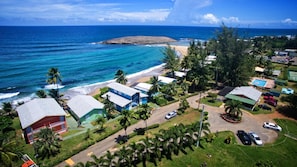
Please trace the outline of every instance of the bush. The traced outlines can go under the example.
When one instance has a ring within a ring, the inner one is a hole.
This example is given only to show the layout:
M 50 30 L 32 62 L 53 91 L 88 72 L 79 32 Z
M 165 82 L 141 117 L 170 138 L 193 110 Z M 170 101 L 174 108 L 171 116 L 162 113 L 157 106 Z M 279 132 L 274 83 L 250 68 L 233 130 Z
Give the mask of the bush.
M 165 98 L 161 97 L 156 97 L 155 100 L 156 100 L 156 104 L 161 106 L 165 106 L 167 104 L 167 100 Z
M 256 106 L 253 111 L 259 111 L 261 109 L 257 106 Z

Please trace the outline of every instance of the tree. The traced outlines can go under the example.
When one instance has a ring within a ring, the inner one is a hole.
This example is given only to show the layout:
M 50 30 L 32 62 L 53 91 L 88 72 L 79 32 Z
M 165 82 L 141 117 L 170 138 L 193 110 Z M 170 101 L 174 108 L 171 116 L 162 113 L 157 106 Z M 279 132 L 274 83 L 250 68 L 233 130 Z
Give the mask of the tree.
M 184 113 L 186 109 L 190 107 L 190 106 L 186 98 L 184 97 L 183 96 L 180 100 L 178 112 L 179 111 L 182 113 Z
M 96 125 L 98 125 L 98 130 L 103 130 L 104 124 L 106 123 L 106 119 L 105 118 L 101 116 L 97 116 L 97 117 L 94 122 L 95 122 Z
M 240 118 L 242 114 L 242 112 L 240 108 L 241 104 L 241 102 L 234 100 L 230 100 L 226 102 L 225 107 L 225 112 L 229 115 L 234 118 Z
M 12 166 L 12 162 L 17 159 L 17 154 L 15 149 L 17 146 L 15 142 L 15 141 L 0 140 L 0 166 L 9 167 L 10 167 Z
M 9 117 L 13 119 L 13 114 L 14 110 L 12 104 L 9 102 L 3 102 L 2 106 L 2 110 L 6 113 L 7 113 Z
M 47 127 L 48 128 L 41 129 L 37 136 L 38 136 L 37 142 L 36 140 L 33 144 L 33 145 L 35 149 L 36 155 L 42 159 L 46 158 L 45 157 L 49 158 L 50 156 L 54 156 L 58 154 L 60 151 L 61 146 L 60 143 L 60 139 L 57 133 L 53 132 L 52 130 Z
M 213 39 L 216 48 L 217 62 L 219 68 L 219 72 L 218 79 L 223 82 L 229 86 L 233 86 L 234 87 L 243 85 L 247 84 L 254 72 L 255 62 L 253 56 L 248 54 L 247 51 L 250 47 L 250 41 L 245 40 L 239 37 L 238 33 L 234 29 L 228 28 L 223 24 L 221 31 L 217 33 L 216 39 Z
M 151 81 L 152 86 L 149 91 L 151 95 L 156 93 L 160 91 L 161 87 L 158 80 L 158 76 L 154 76 L 150 78 L 150 83 Z
M 14 127 L 13 129 L 12 126 L 13 122 L 11 118 L 7 116 L 0 116 L 0 142 L 8 138 L 9 137 L 9 133 L 8 132 L 14 131 Z
M 112 117 L 112 111 L 115 110 L 114 104 L 109 100 L 109 96 L 107 95 L 105 100 L 103 102 L 104 106 L 104 110 L 105 110 L 107 115 L 107 119 L 111 119 Z
M 43 90 L 38 90 L 36 93 L 36 95 L 40 98 L 46 98 L 47 96 L 46 92 Z
M 164 68 L 167 69 L 169 69 L 171 71 L 171 75 L 175 78 L 174 71 L 178 70 L 179 66 L 179 59 L 174 49 L 173 50 L 169 44 L 165 49 L 163 53 L 164 55 L 163 62 L 166 63 Z
M 61 84 L 62 82 L 60 73 L 58 69 L 59 68 L 55 68 L 53 67 L 49 69 L 47 76 L 48 76 L 47 81 L 48 84 L 53 84 L 57 86 L 56 90 L 57 89 L 59 88 L 59 84 L 58 86 L 59 82 Z
M 127 131 L 126 133 L 127 128 L 131 125 L 131 121 L 132 115 L 131 111 L 127 110 L 122 110 L 121 113 L 121 117 L 119 118 L 119 122 L 122 127 L 124 128 L 125 132 L 125 136 L 127 136 Z
M 114 78 L 116 79 L 116 82 L 120 83 L 125 85 L 126 84 L 128 80 L 127 81 L 126 74 L 124 73 L 125 72 L 119 69 L 116 73 Z
M 147 119 L 150 117 L 151 113 L 150 108 L 147 104 L 144 104 L 140 106 L 136 113 L 140 119 L 144 121 L 145 122 L 145 126 L 147 130 Z

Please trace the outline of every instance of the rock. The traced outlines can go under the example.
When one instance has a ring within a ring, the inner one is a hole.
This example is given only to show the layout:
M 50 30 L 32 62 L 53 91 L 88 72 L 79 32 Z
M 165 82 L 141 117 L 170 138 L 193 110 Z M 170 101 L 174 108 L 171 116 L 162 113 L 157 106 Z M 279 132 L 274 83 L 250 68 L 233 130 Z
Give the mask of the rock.
M 108 44 L 162 44 L 171 42 L 175 42 L 176 40 L 173 39 L 168 37 L 162 36 L 126 36 L 128 37 L 124 37 L 116 38 L 104 41 L 101 43 Z

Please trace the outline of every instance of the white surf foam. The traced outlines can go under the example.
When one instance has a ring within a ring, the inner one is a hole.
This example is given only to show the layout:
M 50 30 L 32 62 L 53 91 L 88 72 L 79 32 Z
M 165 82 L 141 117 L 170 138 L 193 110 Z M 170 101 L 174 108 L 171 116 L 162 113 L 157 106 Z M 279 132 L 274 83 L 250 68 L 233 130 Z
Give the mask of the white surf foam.
M 19 95 L 20 92 L 16 92 L 14 93 L 0 93 L 0 99 L 5 99 L 13 97 Z
M 65 86 L 58 84 L 52 84 L 44 86 L 45 89 L 60 89 L 64 87 L 65 87 Z

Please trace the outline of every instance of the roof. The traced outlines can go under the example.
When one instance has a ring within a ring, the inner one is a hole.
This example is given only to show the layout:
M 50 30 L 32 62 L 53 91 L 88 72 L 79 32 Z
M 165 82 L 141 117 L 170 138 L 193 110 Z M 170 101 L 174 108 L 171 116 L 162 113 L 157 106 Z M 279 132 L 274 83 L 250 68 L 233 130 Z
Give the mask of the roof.
M 116 90 L 125 94 L 131 96 L 135 94 L 140 92 L 140 91 L 135 89 L 121 84 L 116 82 L 114 82 L 109 84 L 106 86 L 112 89 Z
M 172 83 L 172 82 L 176 80 L 173 78 L 166 77 L 162 76 L 158 76 L 158 81 L 166 84 Z
M 250 86 L 244 86 L 240 87 L 237 87 L 234 89 L 227 95 L 225 96 L 228 98 L 227 96 L 230 94 L 232 95 L 239 96 L 244 96 L 256 102 L 260 97 L 262 93 L 256 89 Z
M 127 104 L 131 103 L 131 100 L 129 100 L 118 95 L 111 92 L 108 92 L 102 95 L 103 99 L 104 98 L 108 97 L 106 96 L 108 95 L 110 101 L 117 105 L 121 107 L 125 107 Z
M 260 67 L 255 67 L 255 71 L 258 72 L 264 72 L 265 69 Z
M 181 78 L 186 76 L 186 73 L 178 71 L 174 71 L 175 76 L 176 76 Z
M 253 105 L 257 102 L 256 101 L 249 99 L 234 95 L 230 94 L 227 94 L 225 97 L 229 99 L 235 100 L 245 103 Z
M 23 104 L 16 108 L 17 111 L 19 116 L 22 128 L 23 129 L 24 129 L 42 119 L 49 116 L 65 116 L 66 114 L 65 112 L 56 101 L 52 98 L 36 98 L 24 104 Z
M 219 91 L 218 95 L 221 96 L 225 96 L 229 93 L 234 89 L 234 87 L 226 86 L 221 90 Z
M 152 84 L 146 83 L 139 83 L 133 88 L 143 91 L 148 92 L 152 86 Z
M 277 76 L 279 76 L 281 72 L 280 70 L 273 70 L 272 75 Z
M 68 105 L 75 114 L 80 118 L 84 116 L 91 111 L 95 109 L 103 109 L 105 105 L 95 99 L 91 96 L 85 95 L 77 95 L 68 101 Z

